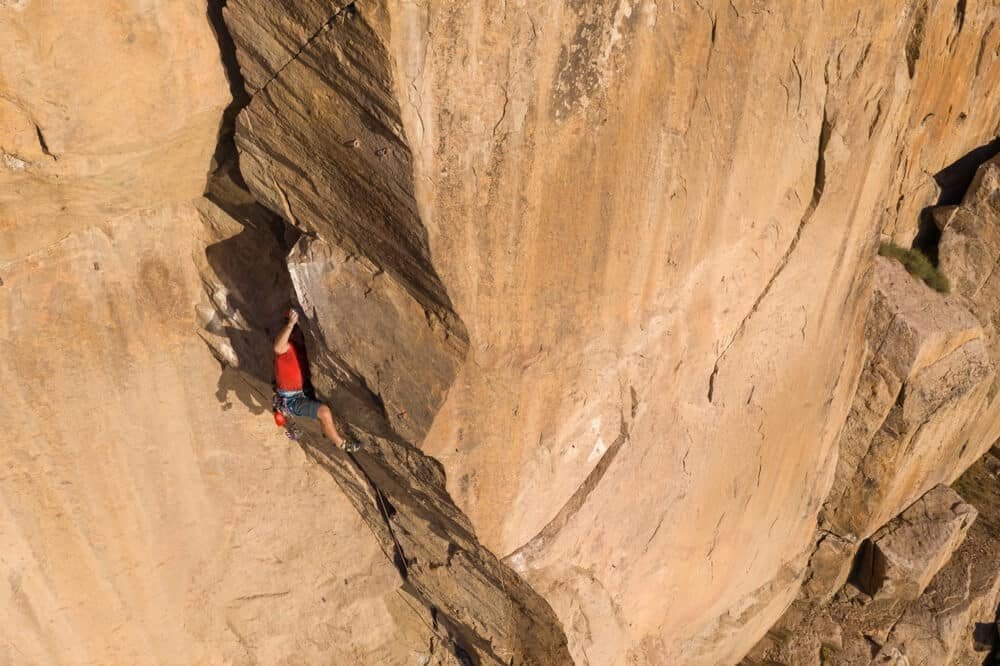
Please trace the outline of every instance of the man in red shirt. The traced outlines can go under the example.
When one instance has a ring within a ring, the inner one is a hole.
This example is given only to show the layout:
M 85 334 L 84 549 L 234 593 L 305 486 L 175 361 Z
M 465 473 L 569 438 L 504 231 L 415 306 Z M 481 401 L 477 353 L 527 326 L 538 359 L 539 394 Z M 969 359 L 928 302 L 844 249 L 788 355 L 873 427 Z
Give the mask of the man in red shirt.
M 302 349 L 290 339 L 298 320 L 298 314 L 294 309 L 289 312 L 286 323 L 273 342 L 274 360 L 274 370 L 277 392 L 284 402 L 285 409 L 294 416 L 303 417 L 319 420 L 324 434 L 340 448 L 352 453 L 360 448 L 355 442 L 345 440 L 336 429 L 330 408 L 326 405 L 308 398 L 304 393 L 303 369 L 305 361 Z

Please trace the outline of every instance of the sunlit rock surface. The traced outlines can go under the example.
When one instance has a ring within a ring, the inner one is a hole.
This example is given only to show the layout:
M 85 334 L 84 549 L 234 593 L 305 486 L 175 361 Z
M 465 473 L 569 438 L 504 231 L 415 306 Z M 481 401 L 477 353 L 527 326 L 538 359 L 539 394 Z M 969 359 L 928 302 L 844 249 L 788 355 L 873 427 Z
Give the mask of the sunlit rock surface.
M 996 137 L 1000 123 L 1000 23 L 987 2 L 785 3 L 629 0 L 481 3 L 318 2 L 107 0 L 97 3 L 0 0 L 0 337 L 13 417 L 3 466 L 4 648 L 15 662 L 455 663 L 714 664 L 738 661 L 790 606 L 803 579 L 818 598 L 833 593 L 809 565 L 820 537 L 832 586 L 840 588 L 859 543 L 938 483 L 950 483 L 997 438 L 995 299 L 974 277 L 995 253 L 958 250 L 971 227 L 938 213 L 941 261 L 972 321 L 920 341 L 905 376 L 914 391 L 875 382 L 870 359 L 909 357 L 911 346 L 879 351 L 867 336 L 880 236 L 908 246 L 922 232 L 920 212 L 939 198 L 934 175 Z M 269 417 L 269 337 L 292 300 L 299 300 L 317 390 L 367 450 L 349 459 L 306 427 L 298 444 L 286 441 Z M 883 435 L 895 409 L 906 431 L 865 469 L 882 470 L 871 503 L 859 500 L 856 470 L 843 470 L 845 436 Z M 886 655 L 906 654 L 916 637 L 877 633 Z M 949 628 L 985 612 L 992 582 L 976 600 Z M 861 632 L 853 643 L 841 632 L 843 655 L 872 654 Z M 234 129 L 240 174 L 231 170 L 230 119 L 244 103 Z M 813 653 L 838 641 L 832 619 Z M 859 395 L 871 396 L 870 411 L 857 421 Z M 977 540 L 975 523 L 952 562 Z
M 300 0 L 279 15 L 266 3 L 233 0 L 225 13 L 252 99 L 236 124 L 242 171 L 261 202 L 331 248 L 331 273 L 368 291 L 373 305 L 353 308 L 341 334 L 328 335 L 343 314 L 315 308 L 331 355 L 363 355 L 345 373 L 380 398 L 394 433 L 443 465 L 449 494 L 482 541 L 553 606 L 577 663 L 723 662 L 739 658 L 792 600 L 812 548 L 817 512 L 834 478 L 838 439 L 862 366 L 872 257 L 880 230 L 907 242 L 917 233 L 917 213 L 937 197 L 931 175 L 994 135 L 999 112 L 987 102 L 999 75 L 989 7 L 846 3 L 774 9 L 746 3 L 564 2 L 496 6 L 360 2 L 327 6 Z M 420 350 L 349 344 L 401 289 L 411 298 L 409 321 L 467 345 L 445 396 L 437 363 L 426 366 L 436 418 L 424 433 L 427 394 L 407 397 L 379 379 L 419 367 Z M 320 293 L 321 272 L 304 276 L 297 293 Z

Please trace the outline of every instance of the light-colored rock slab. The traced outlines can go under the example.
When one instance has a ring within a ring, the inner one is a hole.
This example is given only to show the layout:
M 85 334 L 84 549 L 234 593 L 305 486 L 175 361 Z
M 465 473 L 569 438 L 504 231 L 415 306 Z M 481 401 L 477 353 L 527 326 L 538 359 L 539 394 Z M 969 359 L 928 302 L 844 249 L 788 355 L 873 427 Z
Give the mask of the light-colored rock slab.
M 206 177 L 217 142 L 222 114 L 231 99 L 216 40 L 206 12 L 206 3 L 195 0 L 156 2 L 75 1 L 52 3 L 27 0 L 0 5 L 0 262 L 27 255 L 78 230 L 142 208 L 152 208 L 193 199 L 204 192 Z
M 964 539 L 967 531 L 978 514 L 975 508 L 965 503 L 960 496 L 947 486 L 938 485 L 878 531 L 862 546 L 858 568 L 857 579 L 862 589 L 874 598 L 902 601 L 911 601 L 920 596 L 933 577 L 948 560 Z
M 18 416 L 7 423 L 0 453 L 0 573 L 0 664 L 415 663 L 428 655 L 432 639 L 424 622 L 399 594 L 400 579 L 369 530 L 330 477 L 272 423 L 269 396 L 233 370 L 224 371 L 197 334 L 195 308 L 212 305 L 204 284 L 229 285 L 230 321 L 245 320 L 253 303 L 230 282 L 243 259 L 262 267 L 268 263 L 252 242 L 254 235 L 215 209 L 216 225 L 207 229 L 196 206 L 183 204 L 118 220 L 113 235 L 99 229 L 75 233 L 54 247 L 12 263 L 0 263 L 0 347 L 0 382 L 8 388 L 4 406 Z M 239 349 L 269 360 L 267 334 L 256 330 L 261 347 Z M 203 275 L 196 270 L 195 257 L 206 261 Z
M 944 296 L 930 289 L 893 260 L 879 256 L 875 266 L 876 289 L 866 331 L 870 352 L 849 417 L 841 433 L 839 462 L 832 490 L 823 508 L 822 521 L 830 531 L 849 539 L 865 538 L 937 484 L 950 482 L 991 444 L 978 439 L 971 442 L 966 435 L 987 403 L 987 393 L 995 375 L 982 327 L 960 296 Z

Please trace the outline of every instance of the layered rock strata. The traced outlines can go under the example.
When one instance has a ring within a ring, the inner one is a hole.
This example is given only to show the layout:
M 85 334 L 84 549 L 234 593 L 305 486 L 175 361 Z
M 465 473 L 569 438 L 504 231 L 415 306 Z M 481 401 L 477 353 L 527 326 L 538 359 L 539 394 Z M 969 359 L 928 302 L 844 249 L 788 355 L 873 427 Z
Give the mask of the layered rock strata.
M 356 458 L 372 482 L 423 475 L 416 497 L 394 497 L 392 522 L 446 526 L 444 541 L 464 549 L 470 534 L 518 573 L 555 611 L 533 619 L 554 637 L 567 631 L 571 656 L 579 663 L 723 662 L 737 660 L 793 598 L 814 543 L 815 517 L 835 476 L 836 442 L 862 367 L 863 329 L 877 232 L 913 236 L 918 212 L 936 196 L 931 174 L 993 136 L 1000 116 L 985 100 L 999 76 L 990 9 L 913 3 L 769 9 L 748 3 L 562 2 L 504 6 L 294 2 L 280 8 L 253 0 L 230 0 L 225 15 L 252 99 L 237 123 L 241 168 L 256 197 L 307 235 L 291 258 L 293 281 L 310 320 L 312 357 L 322 358 L 324 393 L 335 400 L 338 382 L 359 408 L 343 415 L 362 435 L 374 433 L 373 454 Z M 497 624 L 492 608 L 476 609 L 457 569 L 454 589 L 432 591 L 429 574 L 411 566 L 426 601 L 488 643 Z M 885 520 L 957 470 L 957 466 L 885 488 Z M 437 536 L 410 533 L 418 563 L 439 562 Z M 986 355 L 972 339 L 958 351 L 973 363 Z

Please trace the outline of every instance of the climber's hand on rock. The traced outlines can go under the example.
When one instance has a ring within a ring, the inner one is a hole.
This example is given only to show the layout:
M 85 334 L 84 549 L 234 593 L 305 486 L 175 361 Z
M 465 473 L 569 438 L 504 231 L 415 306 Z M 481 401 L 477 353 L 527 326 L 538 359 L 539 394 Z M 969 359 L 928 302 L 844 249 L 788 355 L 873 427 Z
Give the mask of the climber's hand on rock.
M 299 317 L 297 310 L 296 311 L 294 308 L 289 310 L 288 315 L 288 323 L 293 326 L 297 324 Z

